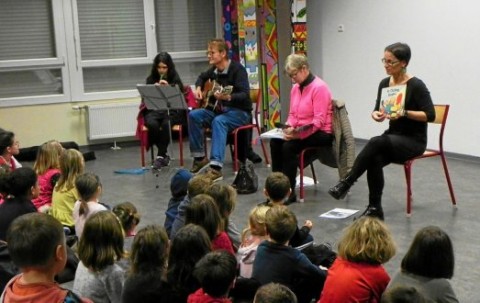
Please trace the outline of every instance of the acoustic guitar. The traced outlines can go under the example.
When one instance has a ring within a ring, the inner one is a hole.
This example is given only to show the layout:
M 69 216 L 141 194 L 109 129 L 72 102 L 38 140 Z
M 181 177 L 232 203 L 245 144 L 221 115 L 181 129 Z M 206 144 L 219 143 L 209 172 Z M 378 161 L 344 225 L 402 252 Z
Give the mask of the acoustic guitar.
M 215 98 L 214 95 L 217 91 L 223 94 L 231 94 L 233 87 L 231 85 L 224 87 L 219 84 L 214 80 L 209 79 L 203 86 L 202 95 L 202 100 L 199 100 L 199 107 L 203 108 L 208 109 L 215 112 L 221 112 L 221 103 L 222 101 Z

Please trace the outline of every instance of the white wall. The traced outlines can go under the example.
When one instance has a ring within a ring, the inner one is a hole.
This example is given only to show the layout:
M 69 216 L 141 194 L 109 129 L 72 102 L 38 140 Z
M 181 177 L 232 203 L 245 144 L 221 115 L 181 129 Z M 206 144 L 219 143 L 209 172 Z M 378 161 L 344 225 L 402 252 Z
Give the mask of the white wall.
M 408 72 L 424 81 L 429 89 L 434 103 L 440 104 L 447 103 L 451 104 L 444 145 L 446 151 L 480 157 L 480 128 L 477 122 L 480 112 L 475 95 L 480 97 L 480 22 L 478 18 L 480 2 L 472 0 L 456 1 L 444 0 L 391 1 L 371 0 L 308 0 L 308 55 L 312 70 L 326 80 L 333 92 L 334 98 L 346 100 L 355 137 L 367 139 L 382 132 L 388 125 L 375 123 L 369 116 L 374 106 L 379 81 L 386 76 L 381 60 L 384 47 L 395 42 L 407 42 L 412 50 L 412 58 L 408 67 Z M 336 31 L 340 24 L 344 25 L 344 32 Z M 430 138 L 430 142 L 436 141 Z

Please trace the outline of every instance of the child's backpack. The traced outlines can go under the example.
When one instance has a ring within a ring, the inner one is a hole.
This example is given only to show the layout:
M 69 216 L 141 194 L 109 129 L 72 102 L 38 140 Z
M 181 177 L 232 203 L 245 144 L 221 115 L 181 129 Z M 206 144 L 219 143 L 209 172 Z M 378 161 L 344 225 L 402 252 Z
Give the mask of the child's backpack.
M 238 194 L 250 194 L 256 192 L 258 188 L 258 177 L 254 170 L 254 165 L 250 163 L 248 164 L 242 164 L 232 185 L 236 190 Z

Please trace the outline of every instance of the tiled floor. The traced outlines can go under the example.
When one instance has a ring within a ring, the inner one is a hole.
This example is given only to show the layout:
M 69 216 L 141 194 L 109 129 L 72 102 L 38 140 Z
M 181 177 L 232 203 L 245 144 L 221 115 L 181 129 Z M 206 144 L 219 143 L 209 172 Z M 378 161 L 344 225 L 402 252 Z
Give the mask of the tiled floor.
M 406 194 L 403 167 L 395 164 L 385 168 L 386 183 L 383 201 L 386 222 L 393 233 L 398 246 L 397 255 L 385 266 L 391 275 L 397 271 L 401 260 L 417 230 L 425 225 L 438 225 L 449 233 L 454 243 L 456 259 L 455 273 L 452 283 L 460 302 L 480 302 L 480 289 L 478 285 L 480 278 L 479 264 L 477 254 L 480 249 L 480 222 L 479 191 L 478 186 L 480 179 L 480 162 L 457 159 L 447 159 L 459 208 L 452 207 L 440 160 L 435 158 L 415 162 L 413 170 L 413 216 L 408 219 L 405 215 Z M 140 155 L 138 146 L 129 146 L 116 151 L 106 148 L 95 151 L 97 159 L 86 163 L 87 170 L 99 174 L 104 188 L 102 202 L 112 205 L 125 201 L 131 201 L 137 206 L 142 215 L 140 227 L 151 223 L 163 224 L 166 206 L 170 196 L 169 187 L 169 179 L 178 167 L 178 158 L 172 162 L 170 167 L 156 174 L 148 170 L 143 174 L 116 174 L 113 170 L 140 168 Z M 319 215 L 336 207 L 363 210 L 367 203 L 368 192 L 365 177 L 360 178 L 344 201 L 336 201 L 327 194 L 327 189 L 337 181 L 338 175 L 336 170 L 317 163 L 315 165 L 319 184 L 307 188 L 305 203 L 297 203 L 290 206 L 297 216 L 300 222 L 308 218 L 314 222 L 313 235 L 316 243 L 327 241 L 335 244 L 344 227 L 352 221 L 352 217 L 339 220 L 319 218 Z M 264 180 L 271 170 L 263 164 L 256 164 L 256 171 L 259 176 L 260 189 L 254 194 L 238 196 L 238 202 L 232 218 L 239 228 L 244 228 L 249 210 L 256 204 L 264 200 L 262 192 Z M 225 182 L 233 182 L 234 176 L 232 172 L 231 157 L 227 155 L 224 170 Z M 188 169 L 191 164 L 191 159 L 187 158 L 185 163 Z M 174 151 L 174 157 L 178 157 L 178 152 Z M 188 141 L 184 147 L 188 150 Z M 172 148 L 178 148 L 176 142 Z M 258 145 L 255 151 L 260 152 Z M 358 145 L 357 151 L 363 147 Z

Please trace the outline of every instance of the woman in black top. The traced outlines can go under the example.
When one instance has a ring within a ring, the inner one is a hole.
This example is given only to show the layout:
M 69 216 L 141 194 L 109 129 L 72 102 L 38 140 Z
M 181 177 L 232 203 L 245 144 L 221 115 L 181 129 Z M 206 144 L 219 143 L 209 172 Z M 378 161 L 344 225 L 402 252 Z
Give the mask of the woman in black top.
M 144 123 L 148 130 L 148 139 L 149 145 L 156 145 L 158 150 L 156 159 L 153 164 L 156 169 L 169 165 L 170 159 L 167 153 L 167 148 L 170 141 L 170 131 L 168 123 L 170 118 L 170 125 L 181 124 L 186 124 L 186 112 L 183 110 L 170 110 L 170 116 L 168 116 L 166 110 L 150 110 L 146 108 L 142 100 L 140 110 L 143 115 Z M 166 52 L 160 52 L 154 59 L 150 75 L 146 78 L 146 84 L 179 86 L 181 93 L 185 93 L 183 84 L 177 71 L 170 55 Z
M 329 189 L 329 194 L 336 199 L 343 199 L 354 182 L 366 171 L 369 190 L 369 205 L 362 215 L 377 217 L 383 220 L 384 217 L 381 202 L 384 183 L 383 167 L 391 163 L 402 163 L 409 159 L 420 155 L 425 151 L 427 143 L 427 122 L 435 120 L 435 110 L 430 96 L 430 92 L 422 81 L 408 73 L 406 69 L 412 56 L 409 46 L 403 43 L 395 43 L 386 47 L 382 59 L 386 72 L 389 76 L 381 81 L 378 90 L 376 104 L 371 116 L 376 122 L 382 122 L 389 119 L 389 127 L 382 135 L 371 138 L 364 148 L 357 157 L 353 167 L 346 178 L 342 179 L 338 184 Z M 385 112 L 381 106 L 382 89 L 400 85 L 406 85 L 406 90 L 404 108 L 395 112 L 389 113 Z

